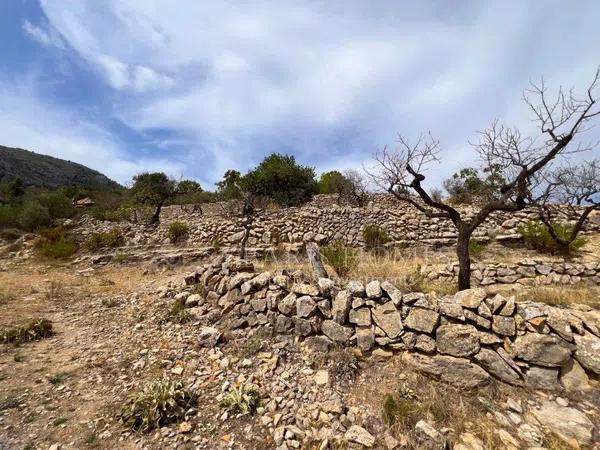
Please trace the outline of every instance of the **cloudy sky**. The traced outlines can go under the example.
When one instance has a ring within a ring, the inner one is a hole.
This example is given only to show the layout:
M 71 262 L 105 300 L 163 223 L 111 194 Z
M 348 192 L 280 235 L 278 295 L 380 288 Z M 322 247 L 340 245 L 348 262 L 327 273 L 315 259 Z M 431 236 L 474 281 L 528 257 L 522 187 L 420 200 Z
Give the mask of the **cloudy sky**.
M 495 118 L 530 129 L 529 114 L 520 100 L 522 90 L 543 74 L 551 85 L 586 86 L 600 61 L 600 3 L 596 1 L 494 1 L 430 2 L 335 0 L 320 1 L 84 0 L 5 0 L 0 2 L 0 145 L 20 147 L 83 163 L 125 184 L 139 171 L 162 170 L 173 176 L 198 179 L 209 190 L 229 167 L 244 171 L 272 152 L 292 153 L 302 163 L 314 166 L 319 171 L 363 166 L 378 148 L 393 144 L 398 131 L 410 138 L 430 129 L 442 141 L 445 162 L 429 175 L 434 182 L 474 162 L 468 143 Z

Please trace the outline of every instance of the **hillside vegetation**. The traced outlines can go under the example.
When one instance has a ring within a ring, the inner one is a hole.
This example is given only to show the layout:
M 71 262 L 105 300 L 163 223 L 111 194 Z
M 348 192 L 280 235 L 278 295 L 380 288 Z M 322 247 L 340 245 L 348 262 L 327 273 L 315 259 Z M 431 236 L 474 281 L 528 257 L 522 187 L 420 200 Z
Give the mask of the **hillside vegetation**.
M 119 185 L 104 175 L 83 165 L 22 149 L 0 146 L 0 183 L 7 183 L 17 178 L 21 179 L 25 186 L 31 186 L 49 188 L 54 188 L 73 185 L 93 187 L 118 187 Z

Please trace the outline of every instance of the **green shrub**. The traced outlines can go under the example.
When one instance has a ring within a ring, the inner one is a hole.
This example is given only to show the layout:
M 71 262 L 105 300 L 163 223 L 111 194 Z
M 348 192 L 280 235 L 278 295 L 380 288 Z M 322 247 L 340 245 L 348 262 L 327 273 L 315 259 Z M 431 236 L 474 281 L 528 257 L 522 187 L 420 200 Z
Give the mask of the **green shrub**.
M 390 426 L 396 423 L 403 423 L 410 415 L 414 409 L 411 401 L 403 398 L 397 398 L 394 396 L 389 394 L 384 398 L 382 416 L 385 423 Z
M 377 225 L 367 225 L 363 231 L 363 238 L 365 242 L 365 246 L 367 250 L 376 250 L 383 249 L 386 243 L 390 241 L 389 237 L 384 229 Z
M 469 243 L 469 253 L 471 257 L 475 259 L 479 259 L 487 248 L 487 243 L 486 243 L 472 239 Z
M 33 231 L 50 226 L 52 221 L 48 208 L 35 201 L 27 201 L 19 213 L 18 222 L 19 227 L 28 231 Z
M 113 258 L 113 261 L 120 264 L 124 263 L 129 259 L 129 255 L 127 253 L 121 252 L 116 252 Z
M 108 232 L 104 232 L 94 233 L 89 236 L 84 245 L 90 251 L 96 251 L 102 248 L 112 248 L 119 247 L 124 245 L 124 238 L 122 235 L 120 229 L 115 228 Z
M 40 236 L 35 244 L 35 248 L 40 255 L 46 258 L 53 259 L 67 259 L 77 252 L 78 248 L 78 245 L 74 237 L 63 228 L 61 227 L 56 227 L 41 231 Z
M 15 227 L 19 225 L 20 209 L 15 205 L 8 204 L 4 205 L 0 204 L 0 227 Z
M 0 342 L 18 344 L 41 339 L 52 335 L 52 323 L 46 319 L 30 319 L 25 323 L 18 326 L 0 330 Z
M 348 274 L 358 266 L 358 255 L 356 250 L 350 247 L 345 246 L 343 242 L 337 241 L 332 244 L 323 248 L 322 253 L 329 265 L 334 269 L 338 276 L 343 277 L 347 276 Z
M 243 384 L 236 387 L 232 387 L 230 391 L 224 396 L 220 403 L 221 407 L 229 411 L 244 414 L 250 414 L 254 412 L 259 403 L 259 396 L 257 391 Z
M 50 217 L 54 219 L 59 218 L 68 218 L 73 216 L 75 212 L 75 209 L 70 198 L 60 191 L 41 194 L 37 197 L 40 204 L 46 207 L 50 215 Z
M 187 237 L 189 230 L 188 224 L 184 222 L 178 221 L 174 221 L 169 224 L 168 233 L 169 239 L 173 244 Z
M 129 427 L 136 430 L 147 431 L 161 427 L 184 418 L 187 409 L 191 407 L 196 399 L 195 395 L 189 390 L 183 387 L 183 383 L 165 379 L 159 379 L 147 384 L 140 393 L 129 398 L 123 406 L 120 413 L 121 420 Z
M 547 226 L 540 221 L 530 221 L 525 224 L 518 227 L 517 231 L 522 237 L 527 247 L 545 253 L 555 254 L 556 253 L 564 253 L 568 254 L 576 252 L 584 246 L 586 242 L 585 238 L 578 237 L 566 248 L 557 243 L 553 238 Z M 552 225 L 556 234 L 562 239 L 568 240 L 572 230 L 572 226 L 568 224 L 556 223 Z
M 178 324 L 186 323 L 192 320 L 193 318 L 192 314 L 186 310 L 185 305 L 185 299 L 177 299 L 173 304 L 162 320 L 162 322 L 170 322 Z

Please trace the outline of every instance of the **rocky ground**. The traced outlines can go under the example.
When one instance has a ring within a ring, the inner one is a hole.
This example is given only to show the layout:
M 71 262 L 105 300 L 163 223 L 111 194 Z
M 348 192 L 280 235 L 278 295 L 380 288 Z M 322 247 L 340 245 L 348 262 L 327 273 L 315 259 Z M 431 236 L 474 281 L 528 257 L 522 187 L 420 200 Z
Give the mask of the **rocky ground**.
M 0 344 L 0 449 L 78 449 L 93 448 L 120 449 L 155 448 L 248 449 L 443 448 L 450 445 L 457 449 L 599 448 L 600 410 L 600 389 L 598 380 L 590 379 L 590 392 L 543 391 L 510 386 L 497 381 L 473 390 L 459 389 L 413 372 L 402 353 L 380 349 L 363 353 L 357 349 L 326 348 L 318 337 L 302 340 L 292 335 L 273 336 L 267 328 L 210 331 L 211 313 L 202 308 L 190 308 L 192 319 L 181 324 L 168 320 L 168 313 L 192 266 L 160 267 L 148 261 L 99 267 L 85 262 L 79 264 L 49 265 L 30 259 L 22 262 L 2 260 L 0 272 L 0 327 L 13 325 L 33 316 L 52 320 L 54 336 L 17 346 Z M 159 378 L 178 380 L 193 391 L 198 399 L 188 406 L 184 419 L 147 433 L 129 430 L 121 421 L 118 414 L 127 397 L 139 391 L 146 382 Z M 254 413 L 245 415 L 222 408 L 222 400 L 235 390 L 252 389 L 258 393 L 259 404 Z

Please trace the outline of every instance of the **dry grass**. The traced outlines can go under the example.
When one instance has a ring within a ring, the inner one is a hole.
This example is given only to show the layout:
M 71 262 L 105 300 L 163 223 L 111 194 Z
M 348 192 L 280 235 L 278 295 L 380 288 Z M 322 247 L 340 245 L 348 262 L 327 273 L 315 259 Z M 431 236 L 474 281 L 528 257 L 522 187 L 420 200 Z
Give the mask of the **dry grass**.
M 421 274 L 421 267 L 443 266 L 453 259 L 448 254 L 443 252 L 433 253 L 399 250 L 390 251 L 383 254 L 375 254 L 364 251 L 357 250 L 358 263 L 347 276 L 341 278 L 335 275 L 335 270 L 326 264 L 327 273 L 332 274 L 332 278 L 342 281 L 351 279 L 366 282 L 377 279 L 390 281 L 405 291 L 412 291 L 419 290 L 426 291 L 433 290 L 443 293 L 454 293 L 453 283 L 431 282 L 425 279 Z M 305 257 L 301 256 L 288 255 L 284 257 L 258 261 L 256 265 L 258 270 L 267 270 L 272 272 L 277 270 L 286 269 L 290 271 L 300 270 L 306 273 L 311 273 L 312 269 Z
M 600 308 L 600 286 L 582 285 L 580 286 L 551 286 L 535 287 L 521 291 L 517 295 L 517 299 L 523 301 L 527 300 L 531 301 L 544 303 L 553 306 L 567 306 L 575 304 L 583 304 L 595 308 Z
M 474 391 L 465 391 L 430 379 L 416 374 L 412 374 L 406 381 L 401 382 L 394 392 L 386 394 L 383 398 L 381 409 L 382 418 L 396 436 L 408 436 L 408 449 L 422 449 L 424 443 L 419 441 L 414 431 L 414 427 L 419 420 L 425 420 L 434 425 L 435 429 L 449 428 L 453 430 L 452 434 L 456 439 L 460 434 L 468 431 L 483 441 L 485 448 L 502 448 L 502 445 L 494 431 L 497 427 L 490 421 L 483 419 L 490 410 L 490 405 L 498 403 L 502 395 L 496 384 Z

